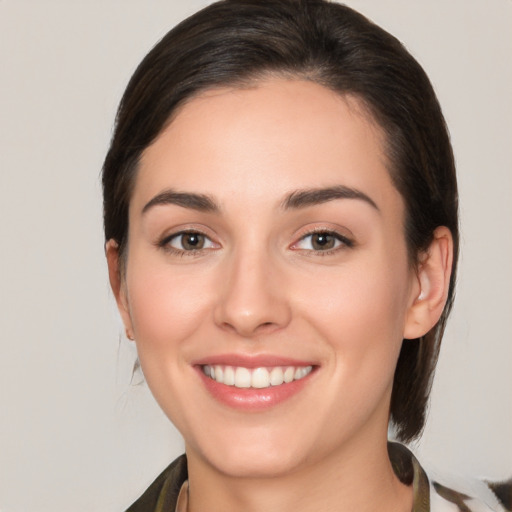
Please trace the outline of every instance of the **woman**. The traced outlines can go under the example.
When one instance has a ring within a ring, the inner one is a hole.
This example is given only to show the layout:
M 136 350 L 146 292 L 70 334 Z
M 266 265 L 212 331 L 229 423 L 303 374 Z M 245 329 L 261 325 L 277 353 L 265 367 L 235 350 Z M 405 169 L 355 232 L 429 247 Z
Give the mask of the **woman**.
M 234 0 L 211 5 L 177 26 L 147 55 L 131 79 L 120 106 L 114 135 L 103 169 L 105 236 L 110 279 L 128 337 L 135 340 L 144 375 L 155 398 L 185 438 L 186 456 L 176 460 L 129 510 L 277 510 L 442 510 L 451 505 L 467 511 L 471 498 L 432 485 L 416 460 L 404 446 L 386 443 L 389 421 L 398 439 L 406 442 L 420 435 L 442 334 L 453 299 L 458 242 L 457 191 L 453 155 L 441 110 L 426 74 L 395 38 L 347 7 L 322 1 L 276 1 Z

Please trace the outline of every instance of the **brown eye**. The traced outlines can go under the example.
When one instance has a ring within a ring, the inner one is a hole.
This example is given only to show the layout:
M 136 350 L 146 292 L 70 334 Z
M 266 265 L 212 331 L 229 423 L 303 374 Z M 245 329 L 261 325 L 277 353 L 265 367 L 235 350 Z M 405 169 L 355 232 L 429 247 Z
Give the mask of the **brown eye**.
M 205 236 L 198 233 L 185 233 L 181 235 L 182 240 L 181 242 L 183 249 L 188 250 L 195 250 L 202 249 L 205 244 Z
M 302 250 L 319 253 L 333 250 L 334 251 L 340 249 L 353 247 L 354 243 L 353 241 L 346 237 L 333 231 L 319 231 L 317 232 L 310 233 L 304 236 L 297 242 L 293 244 L 292 249 L 297 250 Z
M 184 252 L 197 251 L 204 249 L 214 248 L 213 242 L 205 235 L 199 232 L 194 232 L 186 232 L 178 233 L 172 236 L 165 241 L 164 244 L 176 250 Z
M 311 235 L 311 244 L 313 249 L 318 251 L 333 249 L 335 246 L 337 240 L 332 234 L 326 233 L 315 233 Z

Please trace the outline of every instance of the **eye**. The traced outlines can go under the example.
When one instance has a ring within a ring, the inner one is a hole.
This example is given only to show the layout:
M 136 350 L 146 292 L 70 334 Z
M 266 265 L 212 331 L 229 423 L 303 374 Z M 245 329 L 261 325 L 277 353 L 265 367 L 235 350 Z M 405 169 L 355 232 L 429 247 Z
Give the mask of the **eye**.
M 298 242 L 294 244 L 292 248 L 301 250 L 325 252 L 338 249 L 344 246 L 351 247 L 353 246 L 353 242 L 347 238 L 337 233 L 330 231 L 317 231 L 319 232 L 310 233 L 302 237 Z
M 215 248 L 216 246 L 207 236 L 202 233 L 195 231 L 187 231 L 174 234 L 162 241 L 161 245 L 168 248 L 181 252 L 199 251 L 205 249 Z

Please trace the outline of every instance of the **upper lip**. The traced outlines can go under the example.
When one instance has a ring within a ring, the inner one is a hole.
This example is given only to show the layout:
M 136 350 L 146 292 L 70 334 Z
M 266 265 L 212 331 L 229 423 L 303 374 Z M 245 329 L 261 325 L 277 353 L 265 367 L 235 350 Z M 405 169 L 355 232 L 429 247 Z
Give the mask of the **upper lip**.
M 311 361 L 300 360 L 293 358 L 274 355 L 268 355 L 262 354 L 256 355 L 234 354 L 217 354 L 219 355 L 206 356 L 195 361 L 191 364 L 199 366 L 210 365 L 221 365 L 250 368 L 271 367 L 284 366 L 315 366 L 315 363 Z

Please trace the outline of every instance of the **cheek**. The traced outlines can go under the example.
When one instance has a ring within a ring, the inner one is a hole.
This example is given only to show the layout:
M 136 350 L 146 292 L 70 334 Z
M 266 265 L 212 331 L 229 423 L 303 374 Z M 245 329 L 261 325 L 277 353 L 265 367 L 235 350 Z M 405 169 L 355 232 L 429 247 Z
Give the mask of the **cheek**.
M 362 264 L 352 265 L 348 269 L 341 268 L 335 272 L 314 275 L 305 284 L 301 295 L 310 302 L 311 311 L 321 317 L 325 317 L 325 325 L 355 325 L 369 329 L 394 325 L 401 326 L 407 306 L 408 288 L 407 272 L 399 265 L 388 264 L 372 265 L 363 262 Z
M 308 302 L 301 305 L 309 320 L 330 344 L 333 356 L 344 369 L 360 379 L 367 371 L 376 375 L 382 372 L 392 376 L 403 337 L 404 322 L 406 317 L 409 285 L 406 261 L 398 263 L 390 259 L 386 261 L 361 260 L 361 264 L 351 265 L 345 269 L 341 267 L 334 273 L 323 275 L 318 274 L 306 282 L 300 295 Z
M 143 265 L 133 265 L 127 275 L 127 283 L 129 306 L 137 352 L 146 381 L 158 403 L 179 430 L 186 429 L 183 423 L 183 411 L 187 411 L 187 402 L 188 392 L 183 389 L 183 377 L 190 372 L 189 361 L 194 339 L 202 328 L 207 317 L 206 292 L 207 287 L 202 276 L 194 276 L 173 272 L 168 265 L 150 265 L 146 260 Z
M 135 338 L 140 351 L 147 351 L 163 353 L 190 338 L 199 325 L 199 319 L 205 318 L 207 284 L 200 276 L 174 272 L 169 268 L 152 268 L 146 264 L 139 266 L 134 264 L 128 276 L 127 285 L 129 306 Z

